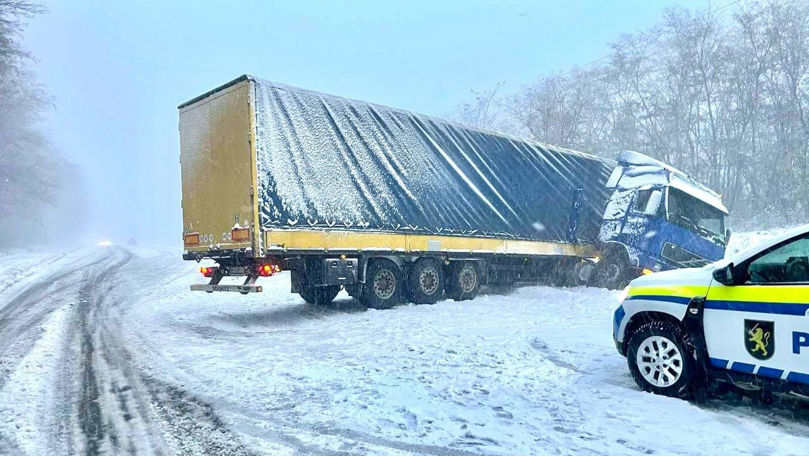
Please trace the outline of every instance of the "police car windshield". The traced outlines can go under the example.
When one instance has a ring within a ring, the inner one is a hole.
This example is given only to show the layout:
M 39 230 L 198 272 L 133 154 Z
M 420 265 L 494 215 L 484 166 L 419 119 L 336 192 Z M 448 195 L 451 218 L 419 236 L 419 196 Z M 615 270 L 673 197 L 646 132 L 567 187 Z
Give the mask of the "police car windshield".
M 668 216 L 670 221 L 697 233 L 706 238 L 718 243 L 725 244 L 724 214 L 719 210 L 677 189 L 670 188 L 668 200 Z

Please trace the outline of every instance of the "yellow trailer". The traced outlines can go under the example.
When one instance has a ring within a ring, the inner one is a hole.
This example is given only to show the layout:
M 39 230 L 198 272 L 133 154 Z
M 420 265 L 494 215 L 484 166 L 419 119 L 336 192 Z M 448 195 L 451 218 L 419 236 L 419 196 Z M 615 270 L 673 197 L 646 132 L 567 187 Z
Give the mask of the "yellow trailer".
M 192 286 L 192 290 L 255 292 L 262 290 L 255 280 L 283 269 L 292 270 L 292 289 L 312 304 L 328 304 L 342 287 L 371 307 L 386 308 L 404 300 L 430 304 L 445 295 L 459 300 L 473 298 L 482 283 L 546 278 L 560 284 L 580 263 L 595 256 L 593 237 L 597 234 L 611 163 L 591 156 L 470 129 L 412 113 L 302 90 L 243 76 L 179 106 L 180 158 L 181 163 L 184 254 L 186 260 L 214 259 L 219 266 L 201 270 L 211 280 L 209 284 Z M 505 165 L 502 172 L 486 153 L 523 161 Z M 220 285 L 224 276 L 245 276 L 244 285 Z

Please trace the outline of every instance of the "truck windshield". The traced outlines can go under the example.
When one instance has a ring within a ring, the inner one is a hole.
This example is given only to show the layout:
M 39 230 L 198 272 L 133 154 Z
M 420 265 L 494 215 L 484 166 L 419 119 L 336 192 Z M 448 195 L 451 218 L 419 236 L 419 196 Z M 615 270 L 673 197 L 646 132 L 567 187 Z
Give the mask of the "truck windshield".
M 715 242 L 725 244 L 724 214 L 719 210 L 708 204 L 674 188 L 670 188 L 668 202 L 668 216 L 670 221 L 695 232 Z

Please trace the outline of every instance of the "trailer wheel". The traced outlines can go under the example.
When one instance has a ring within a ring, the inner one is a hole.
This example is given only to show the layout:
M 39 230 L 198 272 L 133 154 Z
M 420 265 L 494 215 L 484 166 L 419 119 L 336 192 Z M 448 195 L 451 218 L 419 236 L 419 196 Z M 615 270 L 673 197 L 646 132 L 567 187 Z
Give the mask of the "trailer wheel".
M 645 391 L 667 396 L 684 398 L 690 395 L 697 370 L 693 346 L 686 331 L 676 323 L 669 321 L 652 321 L 639 326 L 630 339 L 627 354 L 628 365 L 633 378 L 640 388 Z
M 458 262 L 451 265 L 450 272 L 450 279 L 448 283 L 448 296 L 457 301 L 470 300 L 475 298 L 478 293 L 480 286 L 480 274 L 477 265 L 473 262 Z
M 371 262 L 368 266 L 366 272 L 366 279 L 361 300 L 368 307 L 376 309 L 389 309 L 400 302 L 404 285 L 402 272 L 398 266 L 390 260 L 382 259 L 378 259 Z
M 331 303 L 340 291 L 340 286 L 322 286 L 318 287 L 310 286 L 305 286 L 300 289 L 299 295 L 309 304 L 317 306 L 323 306 Z
M 434 304 L 443 296 L 444 280 L 442 269 L 438 264 L 436 260 L 429 258 L 421 258 L 414 263 L 408 275 L 407 288 L 408 294 L 411 301 L 417 304 Z

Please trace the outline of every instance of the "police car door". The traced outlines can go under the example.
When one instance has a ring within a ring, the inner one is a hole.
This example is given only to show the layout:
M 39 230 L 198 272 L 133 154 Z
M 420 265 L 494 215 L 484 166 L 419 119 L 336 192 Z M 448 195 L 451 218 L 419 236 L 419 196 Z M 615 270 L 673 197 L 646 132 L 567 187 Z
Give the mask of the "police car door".
M 734 268 L 734 276 L 740 276 L 741 285 L 724 285 L 715 281 L 711 285 L 706 301 L 704 318 L 706 342 L 711 364 L 715 367 L 774 378 L 809 384 L 809 233 L 805 233 L 758 253 Z

